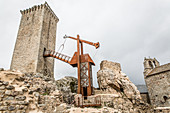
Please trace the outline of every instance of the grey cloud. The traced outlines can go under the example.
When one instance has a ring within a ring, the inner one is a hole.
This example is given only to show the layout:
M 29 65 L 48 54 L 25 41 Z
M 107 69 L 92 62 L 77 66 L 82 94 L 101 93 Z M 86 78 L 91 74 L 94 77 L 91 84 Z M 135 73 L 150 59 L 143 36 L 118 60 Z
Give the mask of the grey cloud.
M 81 38 L 94 42 L 100 41 L 101 46 L 97 52 L 96 56 L 94 57 L 95 52 L 96 52 L 95 48 L 85 44 L 84 45 L 85 52 L 88 52 L 96 63 L 96 65 L 93 69 L 94 79 L 94 83 L 97 87 L 96 73 L 99 69 L 101 60 L 108 60 L 121 63 L 122 69 L 129 77 L 135 84 L 144 84 L 143 73 L 143 58 L 148 56 L 155 57 L 163 64 L 168 63 L 170 54 L 170 47 L 168 44 L 170 41 L 169 35 L 170 27 L 170 17 L 169 13 L 170 7 L 170 0 L 135 0 L 137 1 L 129 0 L 92 0 L 81 1 L 77 0 L 61 0 L 63 1 L 55 0 L 47 1 L 56 14 L 60 20 L 57 26 L 57 43 L 56 50 L 59 48 L 60 44 L 64 41 L 62 37 L 66 34 L 73 36 L 80 34 Z M 20 17 L 21 16 L 19 10 L 28 8 L 34 5 L 44 3 L 44 0 L 41 1 L 37 0 L 25 0 L 27 1 L 19 0 L 12 1 L 10 0 L 1 0 L 0 3 L 1 9 L 0 13 L 1 17 L 0 26 L 1 35 L 0 48 L 1 55 L 0 62 L 0 67 L 9 68 L 12 55 L 19 25 Z M 69 65 L 60 61 L 55 60 L 55 78 L 58 79 L 65 76 L 69 75 L 76 76 L 77 70 Z M 76 42 L 70 39 L 67 39 L 63 53 L 67 55 L 72 56 L 76 49 Z

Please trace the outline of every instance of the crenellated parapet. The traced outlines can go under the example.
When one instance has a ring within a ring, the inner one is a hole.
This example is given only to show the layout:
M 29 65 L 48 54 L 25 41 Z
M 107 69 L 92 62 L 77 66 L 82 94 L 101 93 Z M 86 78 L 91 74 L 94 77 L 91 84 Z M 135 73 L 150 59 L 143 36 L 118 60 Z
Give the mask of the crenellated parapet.
M 20 10 L 21 14 L 23 15 L 28 14 L 32 12 L 38 11 L 43 9 L 47 11 L 50 15 L 50 16 L 54 18 L 57 23 L 59 20 L 57 16 L 55 14 L 50 7 L 46 1 L 45 3 L 40 5 L 36 5 L 31 8 L 23 10 Z

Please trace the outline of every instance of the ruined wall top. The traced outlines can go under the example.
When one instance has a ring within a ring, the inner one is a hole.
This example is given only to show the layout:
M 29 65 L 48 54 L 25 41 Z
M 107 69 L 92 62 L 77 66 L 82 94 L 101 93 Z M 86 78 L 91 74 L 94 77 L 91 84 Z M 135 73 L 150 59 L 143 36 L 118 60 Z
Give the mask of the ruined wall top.
M 103 60 L 100 65 L 100 68 L 101 70 L 105 68 L 118 71 L 119 73 L 121 71 L 121 67 L 120 63 L 113 62 L 105 60 Z
M 50 7 L 46 1 L 45 3 L 40 5 L 36 5 L 31 8 L 23 10 L 20 10 L 21 14 L 23 15 L 36 11 L 44 8 L 45 9 L 49 12 L 47 13 L 51 13 L 50 14 L 55 20 L 57 23 L 59 21 L 58 17 L 57 17 Z
M 164 65 L 162 65 L 153 69 L 148 75 L 151 76 L 149 75 L 153 75 L 165 72 L 170 71 L 170 63 Z
M 156 58 L 151 59 L 153 58 L 146 58 L 145 56 L 144 61 L 144 67 L 145 71 L 144 72 L 148 69 L 150 70 L 148 71 L 147 72 L 145 76 L 147 77 L 153 75 L 154 75 L 168 71 L 170 71 L 170 63 L 162 65 L 160 65 L 160 64 L 157 60 Z

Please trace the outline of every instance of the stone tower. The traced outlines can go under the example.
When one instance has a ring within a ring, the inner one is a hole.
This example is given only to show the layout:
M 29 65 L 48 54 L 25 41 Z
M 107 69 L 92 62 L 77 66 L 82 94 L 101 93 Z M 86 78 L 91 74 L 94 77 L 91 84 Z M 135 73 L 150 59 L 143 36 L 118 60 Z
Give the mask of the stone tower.
M 146 75 L 150 73 L 148 72 L 150 72 L 156 67 L 160 66 L 160 65 L 156 58 L 153 59 L 149 58 L 144 58 L 144 74 L 146 77 Z
M 37 6 L 32 6 L 34 7 L 24 10 L 20 11 L 22 15 L 19 28 L 16 42 L 10 69 L 20 70 L 21 72 L 30 73 L 41 73 L 45 75 L 43 76 L 49 76 L 53 78 L 54 76 L 54 59 L 52 58 L 44 58 L 43 55 L 44 50 L 47 49 L 55 50 L 56 34 L 56 29 L 57 23 L 59 20 L 58 18 L 46 2 L 45 3 Z

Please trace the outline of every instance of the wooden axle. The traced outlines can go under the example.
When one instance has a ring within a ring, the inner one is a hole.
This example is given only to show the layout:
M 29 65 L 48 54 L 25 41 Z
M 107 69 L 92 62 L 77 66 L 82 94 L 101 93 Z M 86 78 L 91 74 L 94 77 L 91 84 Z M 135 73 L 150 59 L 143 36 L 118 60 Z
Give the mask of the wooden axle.
M 80 39 L 79 38 L 80 43 L 85 43 L 96 47 L 96 49 L 100 47 L 100 46 L 99 42 L 95 43 L 88 41 Z M 79 39 L 74 37 L 68 36 L 65 35 L 64 38 L 70 38 L 76 40 L 77 40 Z M 79 37 L 79 35 L 76 36 Z

